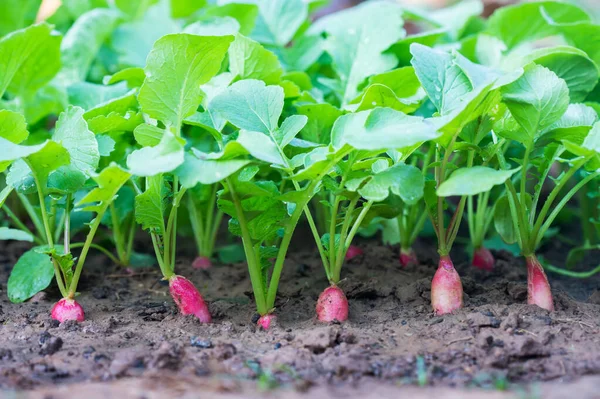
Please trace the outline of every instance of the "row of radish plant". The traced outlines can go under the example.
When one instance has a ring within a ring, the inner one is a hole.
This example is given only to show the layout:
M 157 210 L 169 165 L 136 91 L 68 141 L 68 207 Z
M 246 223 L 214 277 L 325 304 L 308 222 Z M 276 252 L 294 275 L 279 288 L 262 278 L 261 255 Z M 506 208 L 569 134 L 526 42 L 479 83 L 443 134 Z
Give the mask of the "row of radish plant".
M 47 21 L 33 23 L 39 3 L 10 0 L 0 6 L 4 18 L 0 30 L 0 166 L 4 178 L 0 199 L 4 220 L 0 238 L 32 241 L 35 245 L 16 262 L 8 282 L 8 296 L 12 302 L 23 302 L 55 281 L 63 298 L 52 308 L 53 319 L 84 321 L 84 310 L 76 300 L 78 284 L 90 251 L 100 251 L 122 266 L 151 261 L 134 251 L 134 238 L 140 227 L 149 234 L 156 262 L 182 314 L 193 314 L 202 322 L 212 321 L 207 305 L 191 281 L 175 273 L 178 234 L 196 242 L 199 255 L 193 267 L 210 268 L 220 225 L 226 221 L 231 235 L 241 238 L 261 328 L 270 328 L 280 279 L 297 225 L 307 223 L 330 285 L 315 304 L 319 321 L 345 321 L 349 305 L 339 285 L 345 261 L 359 250 L 351 245 L 356 236 L 382 230 L 386 242 L 399 244 L 401 265 L 418 264 L 412 245 L 427 225 L 435 231 L 440 265 L 432 279 L 431 302 L 434 313 L 444 315 L 463 307 L 463 286 L 449 254 L 458 236 L 467 232 L 474 266 L 491 271 L 495 260 L 484 242 L 497 234 L 524 257 L 528 275 L 528 302 L 552 311 L 554 306 L 548 281 L 536 253 L 545 237 L 555 234 L 555 222 L 578 191 L 581 214 L 569 223 L 583 226 L 585 242 L 577 244 L 570 258 L 575 263 L 584 252 L 598 247 L 598 186 L 600 141 L 599 104 L 600 27 L 587 12 L 572 4 L 553 1 L 530 2 L 500 8 L 484 20 L 481 1 L 465 1 L 444 10 L 428 11 L 405 8 L 392 1 L 372 1 L 316 19 L 310 16 L 327 2 L 320 0 L 268 0 L 200 2 L 180 0 L 143 1 L 95 0 L 84 5 L 66 1 Z M 578 276 L 573 270 L 553 269 Z

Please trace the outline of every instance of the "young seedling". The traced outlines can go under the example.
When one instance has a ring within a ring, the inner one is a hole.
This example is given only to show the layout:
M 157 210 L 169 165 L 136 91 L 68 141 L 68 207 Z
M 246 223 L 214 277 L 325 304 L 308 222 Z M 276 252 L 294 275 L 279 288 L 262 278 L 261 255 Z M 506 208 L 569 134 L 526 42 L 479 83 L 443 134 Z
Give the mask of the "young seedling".
M 184 119 L 194 114 L 199 105 L 203 93 L 200 86 L 216 76 L 233 36 L 198 36 L 187 34 L 173 34 L 164 36 L 155 43 L 147 59 L 145 70 L 146 77 L 139 91 L 138 100 L 142 111 L 151 118 L 159 121 L 163 126 L 147 125 L 136 128 L 152 133 L 148 135 L 139 135 L 135 138 L 144 137 L 144 147 L 131 153 L 127 159 L 127 165 L 134 175 L 143 177 L 144 183 L 142 188 L 136 185 L 135 213 L 136 221 L 150 233 L 156 258 L 164 279 L 169 282 L 170 292 L 182 315 L 194 314 L 202 323 L 210 323 L 211 317 L 207 305 L 194 285 L 185 277 L 175 274 L 175 264 L 177 244 L 177 213 L 188 187 L 180 184 L 179 176 L 172 172 L 184 163 L 186 141 L 181 136 L 181 130 Z
M 35 275 L 23 276 L 27 268 L 40 267 L 32 264 L 39 256 L 33 254 L 50 255 L 55 277 L 63 298 L 52 309 L 52 317 L 60 321 L 71 320 L 83 321 L 84 315 L 83 308 L 74 300 L 79 279 L 89 250 L 93 245 L 93 240 L 102 218 L 124 182 L 131 176 L 116 166 L 110 165 L 98 175 L 94 174 L 99 162 L 98 144 L 94 135 L 88 128 L 83 116 L 84 112 L 80 107 L 71 107 L 60 115 L 51 140 L 35 146 L 24 146 L 16 143 L 27 138 L 27 130 L 19 131 L 19 137 L 3 137 L 3 150 L 7 151 L 3 159 L 5 167 L 14 160 L 7 176 L 7 183 L 18 192 L 25 190 L 24 182 L 30 179 L 37 194 L 41 223 L 44 227 L 46 246 L 31 249 L 15 267 L 9 283 L 9 297 L 15 301 L 24 300 L 47 286 L 50 281 L 45 278 L 32 284 L 31 280 Z M 77 204 L 97 203 L 85 206 L 83 210 L 96 213 L 96 217 L 90 222 L 90 229 L 76 263 L 71 251 L 70 232 L 73 195 L 84 187 L 86 180 L 91 176 L 98 186 L 86 194 Z M 64 210 L 60 231 L 64 231 L 64 242 L 62 248 L 55 245 L 56 226 L 55 219 L 56 206 L 59 198 L 64 198 Z M 43 268 L 48 263 L 42 261 Z M 48 276 L 41 271 L 40 275 Z
M 339 287 L 342 267 L 347 253 L 351 247 L 351 242 L 361 226 L 376 215 L 390 213 L 390 204 L 381 203 L 392 195 L 407 204 L 413 204 L 423 196 L 423 177 L 421 172 L 413 166 L 405 164 L 402 157 L 407 156 L 421 143 L 438 136 L 433 126 L 425 122 L 423 118 L 411 116 L 389 108 L 375 108 L 375 109 L 344 115 L 335 122 L 331 135 L 333 148 L 346 153 L 345 157 L 337 164 L 335 169 L 324 176 L 323 187 L 334 201 L 329 205 L 331 215 L 329 231 L 321 236 L 313 223 L 310 226 L 316 241 L 330 286 L 320 296 L 317 303 L 317 318 L 321 321 L 345 321 L 348 316 L 348 302 L 343 292 Z M 387 148 L 398 148 L 404 151 L 389 151 L 390 156 L 381 156 Z
M 204 185 L 200 184 L 188 191 L 187 199 L 186 203 L 195 240 L 198 252 L 198 256 L 193 261 L 192 266 L 197 269 L 209 269 L 212 265 L 211 258 L 213 254 L 218 231 L 223 217 L 223 212 L 216 207 L 216 203 L 218 184 Z
M 307 117 L 292 115 L 279 124 L 279 120 L 284 104 L 284 92 L 280 86 L 266 86 L 263 82 L 255 80 L 243 80 L 233 84 L 210 102 L 210 110 L 217 112 L 232 124 L 241 129 L 226 144 L 221 153 L 205 155 L 196 151 L 198 170 L 209 161 L 222 168 L 213 172 L 214 168 L 205 168 L 215 175 L 214 182 L 225 176 L 222 189 L 219 193 L 218 207 L 232 218 L 229 224 L 230 231 L 241 237 L 244 248 L 258 313 L 260 317 L 257 324 L 264 329 L 270 328 L 274 315 L 276 295 L 281 273 L 292 236 L 303 212 L 321 184 L 322 177 L 348 153 L 343 151 L 328 153 L 321 147 L 303 156 L 316 160 L 295 175 L 296 166 L 285 152 L 300 144 L 294 138 L 306 123 Z M 259 174 L 258 164 L 268 165 L 284 179 L 276 182 L 271 180 L 272 176 Z M 278 187 L 286 180 L 292 178 L 289 191 L 282 193 Z M 252 155 L 251 159 L 239 155 Z M 205 184 L 214 180 L 200 181 Z M 197 179 L 207 179 L 206 175 Z M 269 245 L 275 241 L 279 245 Z
M 540 242 L 558 215 L 572 197 L 583 187 L 599 175 L 597 171 L 600 129 L 595 112 L 581 104 L 569 104 L 569 91 L 565 82 L 549 69 L 535 65 L 530 65 L 521 79 L 503 89 L 503 99 L 507 109 L 494 128 L 501 137 L 519 137 L 523 148 L 521 176 L 518 186 L 510 180 L 506 180 L 507 194 L 497 206 L 495 217 L 496 227 L 506 242 L 517 242 L 526 261 L 528 274 L 528 303 L 537 305 L 548 310 L 554 310 L 554 304 L 548 280 L 536 255 Z M 542 99 L 554 99 L 548 103 L 530 101 L 522 86 L 523 82 L 527 82 L 530 91 Z M 584 167 L 592 171 L 572 187 L 567 186 L 572 177 Z M 550 179 L 555 183 L 542 205 L 542 188 Z M 562 164 L 564 169 L 557 177 L 551 178 L 551 168 L 558 163 Z M 528 192 L 528 181 L 536 182 L 532 197 Z M 506 165 L 507 161 L 501 155 L 499 161 Z M 539 158 L 532 160 L 532 154 L 539 154 Z M 539 116 L 534 120 L 530 119 L 531 114 Z
M 475 155 L 479 148 L 476 143 L 480 143 L 482 137 L 489 134 L 489 126 L 484 116 L 498 102 L 498 91 L 500 87 L 516 79 L 520 73 L 500 77 L 491 71 L 473 63 L 457 53 L 449 54 L 418 44 L 411 44 L 410 51 L 413 56 L 412 63 L 418 77 L 439 115 L 432 118 L 442 135 L 437 141 L 434 164 L 434 180 L 425 182 L 425 200 L 430 218 L 438 239 L 439 266 L 432 281 L 431 300 L 433 309 L 436 314 L 444 314 L 453 312 L 462 307 L 463 301 L 462 283 L 450 256 L 450 251 L 457 236 L 468 196 L 479 194 L 490 190 L 494 185 L 501 184 L 516 171 L 498 171 L 488 167 L 474 165 Z M 448 196 L 461 196 L 448 223 L 445 218 Z M 451 173 L 452 169 L 457 169 L 461 164 L 466 166 Z

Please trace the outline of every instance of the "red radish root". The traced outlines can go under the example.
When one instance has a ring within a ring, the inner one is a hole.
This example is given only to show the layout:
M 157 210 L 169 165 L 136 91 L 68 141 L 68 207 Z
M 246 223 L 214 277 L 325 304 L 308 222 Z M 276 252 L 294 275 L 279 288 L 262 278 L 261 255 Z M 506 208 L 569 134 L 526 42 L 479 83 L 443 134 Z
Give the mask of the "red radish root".
M 526 257 L 528 276 L 528 304 L 534 304 L 546 310 L 553 311 L 554 307 L 552 295 L 549 283 L 543 268 L 534 254 Z
M 73 299 L 63 298 L 56 303 L 53 307 L 51 311 L 51 315 L 52 319 L 56 320 L 62 323 L 69 320 L 74 320 L 78 322 L 83 322 L 85 318 L 84 311 L 81 305 L 74 300 Z
M 482 246 L 476 249 L 473 254 L 472 265 L 477 268 L 481 270 L 488 271 L 492 271 L 495 263 L 495 259 L 490 250 Z
M 169 287 L 170 293 L 174 301 L 183 315 L 194 315 L 203 323 L 210 323 L 212 319 L 207 305 L 193 283 L 184 277 L 178 275 L 174 275 L 169 280 Z
M 276 316 L 273 314 L 267 314 L 260 317 L 257 322 L 257 326 L 265 331 L 270 329 L 272 323 L 274 323 Z
M 209 269 L 212 265 L 212 263 L 209 257 L 201 256 L 197 256 L 199 257 L 196 257 L 192 264 L 192 267 L 196 269 L 200 269 L 205 270 Z
M 463 290 L 460 278 L 453 265 L 451 258 L 446 255 L 440 257 L 438 268 L 432 281 L 431 294 L 431 303 L 435 314 L 440 315 L 451 313 L 459 309 L 463 306 Z
M 316 307 L 316 311 L 318 320 L 324 322 L 330 322 L 336 320 L 342 322 L 347 320 L 348 316 L 348 301 L 343 291 L 339 287 L 332 285 L 324 290 L 319 296 Z
M 358 256 L 363 255 L 363 250 L 356 246 L 352 245 L 350 245 L 347 251 L 345 256 L 345 260 L 348 261 Z
M 410 265 L 414 265 L 418 264 L 418 261 L 415 253 L 413 249 L 411 248 L 406 249 L 402 248 L 401 248 L 399 260 L 402 267 L 406 267 Z

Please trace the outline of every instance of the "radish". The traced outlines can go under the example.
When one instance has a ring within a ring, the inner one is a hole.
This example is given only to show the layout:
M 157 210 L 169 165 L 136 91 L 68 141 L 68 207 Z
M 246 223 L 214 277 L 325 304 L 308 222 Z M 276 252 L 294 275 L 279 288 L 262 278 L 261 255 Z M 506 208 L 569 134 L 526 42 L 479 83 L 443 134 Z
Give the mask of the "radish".
M 331 322 L 336 320 L 340 322 L 346 321 L 348 317 L 348 301 L 343 291 L 337 285 L 333 285 L 326 288 L 319 296 L 316 307 L 316 311 L 318 320 L 324 322 Z
M 364 253 L 362 249 L 356 246 L 352 245 L 350 245 L 347 251 L 345 256 L 345 260 L 348 261 L 356 257 L 363 255 Z
M 194 260 L 192 264 L 192 267 L 196 269 L 208 270 L 212 265 L 212 263 L 209 257 L 203 256 L 199 256 L 194 259 Z
M 535 255 L 531 255 L 526 257 L 528 276 L 528 304 L 533 304 L 550 311 L 554 311 L 554 307 L 552 295 L 549 283 L 545 273 L 541 265 Z
M 257 322 L 257 326 L 265 331 L 270 329 L 271 325 L 271 324 L 275 322 L 276 317 L 275 315 L 270 313 L 270 314 L 263 315 L 259 318 Z
M 492 271 L 494 266 L 495 260 L 490 250 L 482 246 L 474 250 L 472 261 L 472 265 L 477 268 L 486 271 Z
M 399 259 L 400 263 L 403 268 L 408 266 L 409 265 L 414 265 L 418 264 L 418 261 L 415 253 L 413 249 L 411 248 L 406 249 L 402 248 L 401 249 Z
M 52 319 L 56 320 L 62 323 L 69 320 L 74 320 L 78 322 L 83 322 L 85 318 L 84 311 L 81 305 L 72 299 L 66 298 L 62 298 L 52 307 L 51 311 L 51 315 Z
M 211 323 L 211 316 L 206 303 L 199 292 L 193 284 L 193 283 L 184 277 L 177 275 L 173 275 L 169 280 L 169 290 L 174 301 L 183 315 L 188 315 L 193 314 L 203 323 Z
M 432 281 L 431 294 L 431 302 L 435 315 L 441 315 L 451 313 L 459 309 L 463 306 L 463 290 L 460 278 L 453 265 L 451 258 L 447 255 L 440 257 L 438 268 Z

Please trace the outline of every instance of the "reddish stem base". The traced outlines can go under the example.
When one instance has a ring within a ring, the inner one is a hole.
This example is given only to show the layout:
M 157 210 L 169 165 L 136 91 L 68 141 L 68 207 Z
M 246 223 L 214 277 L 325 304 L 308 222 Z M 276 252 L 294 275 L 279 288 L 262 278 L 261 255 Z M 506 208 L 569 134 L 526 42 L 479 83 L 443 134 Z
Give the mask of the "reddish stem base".
M 345 256 L 345 260 L 348 261 L 356 257 L 360 256 L 364 253 L 362 249 L 356 246 L 352 245 L 350 245 L 347 251 Z
M 169 291 L 174 301 L 183 315 L 194 315 L 203 323 L 210 323 L 212 319 L 206 303 L 201 295 L 194 285 L 186 278 L 178 275 L 174 275 L 169 280 Z
M 404 249 L 406 248 L 401 248 L 399 259 L 400 265 L 404 268 L 410 265 L 414 265 L 418 264 L 418 260 L 414 251 L 412 248 Z
M 85 318 L 84 311 L 81 305 L 74 300 L 73 299 L 63 298 L 56 303 L 53 307 L 51 311 L 51 315 L 52 319 L 56 320 L 62 323 L 69 320 L 74 320 L 78 322 L 83 322 Z
M 348 301 L 343 291 L 339 287 L 332 285 L 324 290 L 319 296 L 316 307 L 316 311 L 318 320 L 324 322 L 331 322 L 336 320 L 340 322 L 346 321 L 348 318 Z
M 212 263 L 209 257 L 201 256 L 199 256 L 194 259 L 192 266 L 195 269 L 200 269 L 205 270 L 209 269 L 212 265 Z
M 494 267 L 495 261 L 494 257 L 490 251 L 490 250 L 482 246 L 476 249 L 473 254 L 472 263 L 473 266 L 481 270 L 488 271 L 492 271 Z
M 270 329 L 271 325 L 275 322 L 276 316 L 273 314 L 267 314 L 260 317 L 257 322 L 257 326 L 265 331 Z
M 463 290 L 460 278 L 453 265 L 451 258 L 448 255 L 440 257 L 438 268 L 432 281 L 431 294 L 431 303 L 435 314 L 440 315 L 451 313 L 459 309 L 463 306 Z
M 535 255 L 531 255 L 526 257 L 528 276 L 528 304 L 533 304 L 550 311 L 554 310 L 553 298 L 548 280 L 542 266 L 537 259 Z

